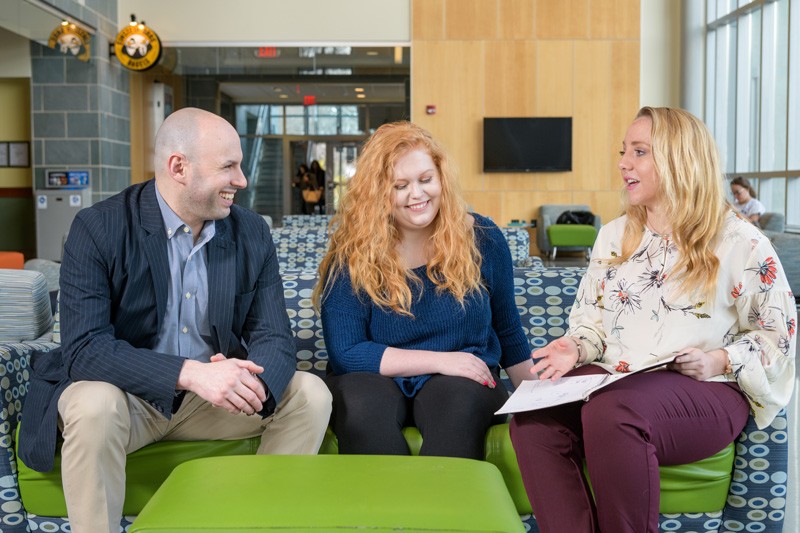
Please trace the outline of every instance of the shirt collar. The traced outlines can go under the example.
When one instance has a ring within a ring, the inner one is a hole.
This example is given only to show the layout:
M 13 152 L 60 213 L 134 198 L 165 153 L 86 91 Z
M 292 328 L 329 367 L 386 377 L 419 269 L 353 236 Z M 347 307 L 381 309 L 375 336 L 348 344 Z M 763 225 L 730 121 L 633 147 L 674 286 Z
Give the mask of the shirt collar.
M 159 191 L 156 182 L 155 191 L 157 200 L 164 224 L 166 235 L 168 240 L 174 236 L 182 226 L 189 227 L 172 209 L 163 198 Z M 215 228 L 214 221 L 206 221 L 201 232 L 201 241 L 206 242 L 215 235 Z

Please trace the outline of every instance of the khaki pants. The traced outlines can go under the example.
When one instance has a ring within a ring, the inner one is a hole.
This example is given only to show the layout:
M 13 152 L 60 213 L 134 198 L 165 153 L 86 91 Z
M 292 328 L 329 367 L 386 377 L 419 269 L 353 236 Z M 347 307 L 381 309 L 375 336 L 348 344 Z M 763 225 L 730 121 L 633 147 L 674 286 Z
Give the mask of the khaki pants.
M 124 500 L 126 455 L 154 442 L 162 440 L 229 440 L 262 436 L 257 454 L 314 454 L 318 452 L 328 425 L 331 407 L 331 396 L 322 380 L 307 372 L 296 372 L 273 415 L 263 419 L 259 416 L 234 415 L 213 406 L 193 393 L 187 393 L 177 413 L 168 420 L 148 403 L 106 382 L 81 381 L 71 384 L 60 397 L 58 407 L 64 440 L 61 453 L 63 486 L 72 533 L 118 533 Z

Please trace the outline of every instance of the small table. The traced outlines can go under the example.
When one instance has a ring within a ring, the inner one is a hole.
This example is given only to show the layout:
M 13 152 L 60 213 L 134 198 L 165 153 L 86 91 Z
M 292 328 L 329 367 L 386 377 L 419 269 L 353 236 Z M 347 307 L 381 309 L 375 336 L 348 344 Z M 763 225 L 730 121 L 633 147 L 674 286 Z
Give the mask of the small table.
M 433 457 L 336 455 L 295 456 L 252 455 L 207 458 L 188 461 L 176 467 L 129 528 L 129 533 L 175 533 L 185 531 L 241 532 L 246 531 L 297 531 L 330 532 L 353 529 L 374 532 L 524 532 L 524 528 L 498 469 L 492 463 L 468 459 Z

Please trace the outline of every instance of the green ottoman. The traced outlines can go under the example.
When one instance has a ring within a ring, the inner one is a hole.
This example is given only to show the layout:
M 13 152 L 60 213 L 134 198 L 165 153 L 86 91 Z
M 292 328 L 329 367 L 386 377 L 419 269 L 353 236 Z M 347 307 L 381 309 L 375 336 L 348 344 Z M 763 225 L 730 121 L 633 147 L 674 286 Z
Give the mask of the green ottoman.
M 593 225 L 573 224 L 554 224 L 547 227 L 547 235 L 552 247 L 551 259 L 556 259 L 557 247 L 581 247 L 587 249 L 587 259 L 591 252 L 591 248 L 594 244 L 597 234 L 597 230 Z
M 466 459 L 431 457 L 340 455 L 292 456 L 256 455 L 207 458 L 188 461 L 176 467 L 129 528 L 129 533 L 166 533 L 209 531 L 222 533 L 264 531 L 300 532 L 307 531 L 316 533 L 363 529 L 370 532 L 525 532 L 499 470 L 488 462 Z

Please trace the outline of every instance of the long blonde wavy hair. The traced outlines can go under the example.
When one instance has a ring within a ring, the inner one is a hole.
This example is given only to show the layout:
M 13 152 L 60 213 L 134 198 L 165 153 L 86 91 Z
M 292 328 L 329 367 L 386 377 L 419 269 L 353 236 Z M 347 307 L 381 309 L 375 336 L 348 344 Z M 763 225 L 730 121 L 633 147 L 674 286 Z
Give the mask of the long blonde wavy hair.
M 720 262 L 713 249 L 714 243 L 720 234 L 731 206 L 726 198 L 724 180 L 718 149 L 711 134 L 703 122 L 682 109 L 642 107 L 635 118 L 648 117 L 651 121 L 651 147 L 657 179 L 659 200 L 672 229 L 671 238 L 678 248 L 679 257 L 673 271 L 681 282 L 678 286 L 679 294 L 687 294 L 699 289 L 708 300 L 714 294 Z M 610 260 L 610 264 L 619 264 L 630 258 L 641 242 L 647 215 L 645 207 L 631 205 L 623 192 L 624 210 L 628 217 L 623 236 L 621 256 Z
M 317 309 L 335 280 L 342 272 L 349 272 L 353 288 L 357 294 L 366 296 L 377 305 L 411 317 L 412 284 L 421 284 L 421 279 L 405 266 L 397 250 L 402 236 L 393 222 L 394 167 L 399 158 L 412 150 L 423 149 L 430 155 L 438 171 L 441 187 L 439 212 L 433 221 L 433 232 L 427 244 L 429 259 L 427 263 L 427 276 L 437 287 L 437 292 L 449 291 L 462 305 L 466 295 L 481 288 L 481 258 L 475 242 L 473 225 L 458 186 L 456 172 L 445 151 L 426 130 L 410 122 L 402 121 L 383 125 L 367 140 L 357 161 L 355 174 L 350 180 L 337 212 L 331 222 L 332 231 L 328 250 L 319 267 L 319 281 L 312 298 Z

